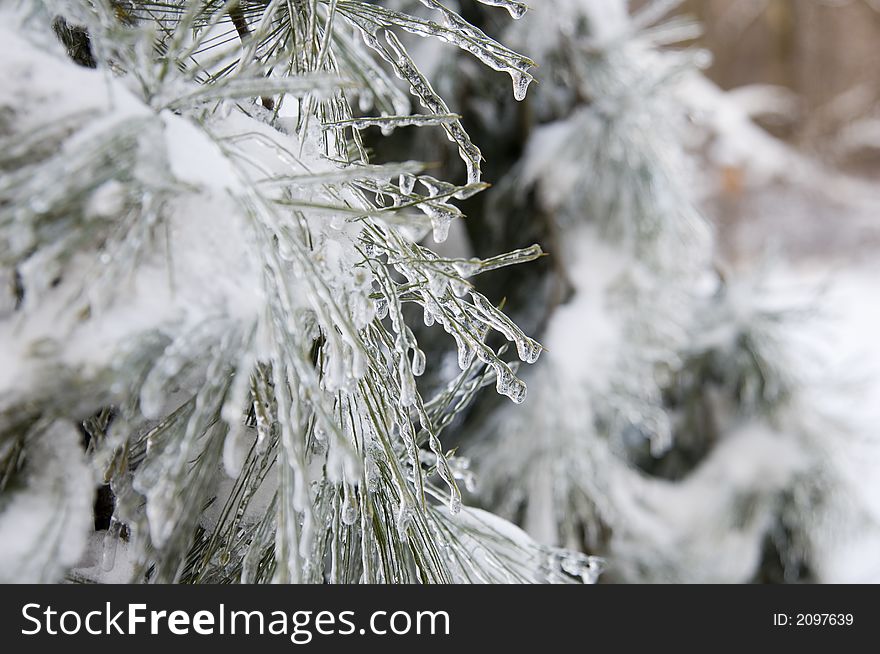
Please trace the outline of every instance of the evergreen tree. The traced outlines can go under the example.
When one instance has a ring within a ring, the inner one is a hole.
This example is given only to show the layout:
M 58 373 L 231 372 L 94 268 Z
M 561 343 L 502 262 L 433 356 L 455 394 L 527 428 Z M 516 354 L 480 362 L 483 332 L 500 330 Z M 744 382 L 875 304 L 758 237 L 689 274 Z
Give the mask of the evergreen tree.
M 361 1 L 100 0 L 26 3 L 3 9 L 3 35 L 11 52 L 4 62 L 0 200 L 3 265 L 14 282 L 14 307 L 3 320 L 2 483 L 3 579 L 56 580 L 79 559 L 86 542 L 95 483 L 106 484 L 103 504 L 111 506 L 102 567 L 114 569 L 116 548 L 125 547 L 134 580 L 200 582 L 326 582 L 591 581 L 598 563 L 587 556 L 537 545 L 512 526 L 476 509 L 462 508 L 459 485 L 467 473 L 440 440 L 444 429 L 480 388 L 490 384 L 514 403 L 527 393 L 506 350 L 486 345 L 488 331 L 503 333 L 520 359 L 532 364 L 542 350 L 468 281 L 482 272 L 540 257 L 536 247 L 481 260 L 454 261 L 438 256 L 425 243 L 444 241 L 451 222 L 463 216 L 454 203 L 483 190 L 480 151 L 410 57 L 398 33 L 439 39 L 512 76 L 514 97 L 524 99 L 533 62 L 498 43 L 436 0 L 425 0 L 430 20 Z M 359 131 L 377 125 L 383 132 L 410 125 L 442 129 L 462 158 L 467 180 L 458 186 L 429 176 L 419 162 L 372 163 Z M 430 397 L 416 386 L 427 362 L 410 326 L 413 307 L 453 337 L 462 371 Z M 519 18 L 525 9 L 517 2 L 486 0 Z M 414 114 L 409 95 L 423 108 Z
M 531 7 L 513 0 L 38 0 L 0 8 L 6 51 L 0 95 L 0 277 L 7 287 L 0 312 L 0 581 L 304 582 L 309 583 L 594 582 L 604 565 L 608 581 L 822 581 L 821 564 L 835 531 L 845 534 L 871 520 L 853 501 L 836 454 L 857 428 L 829 410 L 826 370 L 797 339 L 797 328 L 815 300 L 779 293 L 770 270 L 743 276 L 720 263 L 702 192 L 705 159 L 731 157 L 797 184 L 823 186 L 833 176 L 765 133 L 700 73 L 708 55 L 690 44 L 700 27 L 674 14 L 677 0 L 542 0 Z
M 510 122 L 485 122 L 489 142 L 525 141 L 492 174 L 501 181 L 481 210 L 470 209 L 469 232 L 476 247 L 518 248 L 524 232 L 541 244 L 555 262 L 540 274 L 531 266 L 510 271 L 496 288 L 508 289 L 515 275 L 533 274 L 510 304 L 513 317 L 536 334 L 549 353 L 526 375 L 532 392 L 526 405 L 512 409 L 483 399 L 461 430 L 487 507 L 520 524 L 539 541 L 606 557 L 606 581 L 727 582 L 815 580 L 837 532 L 864 531 L 873 521 L 859 504 L 839 453 L 865 426 L 835 410 L 834 401 L 852 389 L 830 383 L 828 365 L 798 333 L 817 305 L 811 289 L 782 287 L 770 266 L 749 274 L 727 270 L 717 254 L 712 225 L 704 216 L 701 192 L 711 184 L 699 167 L 733 158 L 751 174 L 755 168 L 803 188 L 849 189 L 845 196 L 858 197 L 854 186 L 766 134 L 700 73 L 707 53 L 684 45 L 699 35 L 699 25 L 669 13 L 681 3 L 657 0 L 633 10 L 626 1 L 550 0 L 526 20 L 503 29 L 503 39 L 543 63 L 540 83 L 529 96 L 527 111 Z M 503 226 L 520 219 L 532 229 L 505 231 Z M 473 106 L 487 101 L 468 93 Z

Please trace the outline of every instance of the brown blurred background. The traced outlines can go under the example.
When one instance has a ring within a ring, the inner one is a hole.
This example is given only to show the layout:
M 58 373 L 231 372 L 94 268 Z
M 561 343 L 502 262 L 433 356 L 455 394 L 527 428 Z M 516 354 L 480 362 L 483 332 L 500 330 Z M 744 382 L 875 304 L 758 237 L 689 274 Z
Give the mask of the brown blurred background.
M 880 0 L 685 0 L 683 11 L 699 18 L 704 27 L 703 45 L 714 53 L 714 62 L 707 72 L 712 79 L 725 89 L 751 84 L 771 84 L 788 88 L 797 95 L 798 109 L 787 124 L 767 125 L 770 130 L 819 155 L 825 160 L 864 172 L 880 172 L 880 158 L 877 150 L 867 148 L 860 152 L 848 152 L 843 161 L 834 146 L 842 131 L 856 121 L 876 114 L 880 95 Z
M 818 261 L 875 260 L 880 248 L 880 45 L 880 0 L 684 0 L 678 12 L 699 19 L 704 33 L 698 44 L 713 53 L 712 65 L 704 72 L 722 88 L 728 90 L 751 85 L 778 86 L 781 110 L 756 117 L 756 122 L 822 167 L 828 177 L 793 184 L 783 182 L 759 188 L 740 189 L 741 169 L 718 169 L 722 192 L 704 208 L 718 228 L 720 252 L 729 263 L 747 263 L 766 254 L 767 247 L 790 261 Z M 645 4 L 645 0 L 633 0 L 634 9 Z M 875 196 L 866 202 L 861 196 Z

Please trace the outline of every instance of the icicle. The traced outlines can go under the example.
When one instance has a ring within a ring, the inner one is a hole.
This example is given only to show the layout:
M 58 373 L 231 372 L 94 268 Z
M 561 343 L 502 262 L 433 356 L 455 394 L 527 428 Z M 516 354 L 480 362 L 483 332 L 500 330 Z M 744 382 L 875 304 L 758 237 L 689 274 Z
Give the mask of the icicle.
M 437 437 L 433 432 L 428 431 L 428 440 L 431 450 L 434 455 L 436 462 L 436 468 L 437 472 L 447 485 L 450 493 L 449 506 L 450 511 L 453 515 L 460 512 L 462 504 L 461 493 L 455 481 L 455 477 L 447 459 L 443 452 L 441 443 Z M 430 421 L 427 415 L 420 412 L 420 421 L 426 426 L 426 430 L 429 430 Z
M 362 36 L 365 43 L 393 66 L 398 77 L 409 83 L 411 94 L 418 98 L 423 106 L 435 115 L 449 115 L 450 112 L 446 104 L 434 90 L 428 81 L 415 65 L 400 40 L 389 30 L 384 30 L 385 39 L 392 52 L 380 44 L 376 37 L 376 30 L 370 30 L 367 23 L 357 23 L 363 29 Z M 482 157 L 480 150 L 474 145 L 458 120 L 444 126 L 448 139 L 458 145 L 460 155 L 467 168 L 468 183 L 475 183 L 480 181 L 480 164 Z
M 410 407 L 414 404 L 416 397 L 416 386 L 414 378 L 407 361 L 407 356 L 404 351 L 400 356 L 399 370 L 400 392 L 400 406 L 404 408 Z
M 440 274 L 430 269 L 423 272 L 427 278 L 429 290 L 434 296 L 440 298 L 444 295 L 449 283 L 449 278 L 445 275 Z
M 526 338 L 519 338 L 515 340 L 519 358 L 524 362 L 530 364 L 537 362 L 543 349 L 541 345 L 532 339 Z
M 496 391 L 500 394 L 509 397 L 515 404 L 520 404 L 525 401 L 527 390 L 526 384 L 515 376 L 505 364 L 498 363 L 494 365 L 496 373 Z
M 379 298 L 375 300 L 375 304 L 376 318 L 379 320 L 384 320 L 388 316 L 389 310 L 388 301 L 384 298 Z
M 481 179 L 481 170 L 479 164 L 468 158 L 465 158 L 468 185 L 469 184 L 479 183 Z M 464 151 L 461 150 L 463 159 L 465 156 Z
M 359 515 L 358 508 L 355 496 L 349 484 L 345 483 L 343 485 L 343 508 L 341 518 L 343 523 L 348 526 L 354 526 L 358 521 Z
M 457 187 L 453 184 L 439 180 L 427 175 L 422 175 L 418 180 L 428 191 L 430 197 L 436 197 L 442 195 L 448 195 L 453 194 Z
M 399 176 L 399 186 L 400 192 L 404 195 L 409 195 L 413 193 L 414 188 L 417 178 L 413 175 L 409 173 L 404 173 Z
M 476 180 L 469 181 L 466 185 L 457 188 L 453 195 L 454 198 L 460 200 L 466 200 L 483 191 L 491 187 L 489 184 Z
M 507 72 L 512 77 L 516 101 L 525 100 L 527 89 L 533 77 L 526 72 L 534 64 L 526 58 L 520 56 L 494 41 L 465 21 L 459 15 L 445 7 L 436 0 L 419 0 L 425 5 L 442 13 L 445 24 L 450 28 L 445 31 L 433 30 L 429 33 L 455 45 L 472 54 L 488 66 L 499 71 Z M 496 6 L 505 6 L 516 19 L 525 13 L 525 7 L 517 3 L 510 4 L 504 0 L 495 0 L 504 3 Z
M 436 243 L 444 243 L 448 237 L 450 226 L 453 220 L 461 215 L 460 211 L 447 205 L 426 203 L 424 209 L 431 220 L 433 232 L 433 238 Z
M 450 289 L 456 297 L 463 297 L 472 289 L 472 285 L 467 282 L 457 279 L 453 278 L 449 280 Z
M 518 72 L 511 72 L 511 76 L 513 83 L 513 88 L 514 98 L 518 101 L 523 101 L 526 97 L 528 88 L 533 79 L 532 76 Z
M 423 376 L 426 365 L 426 356 L 424 352 L 417 347 L 414 347 L 412 357 L 412 374 L 417 377 Z
M 483 296 L 477 293 L 472 293 L 474 305 L 479 311 L 478 318 L 494 329 L 503 334 L 508 340 L 513 341 L 516 345 L 519 358 L 524 362 L 531 364 L 535 363 L 543 350 L 541 345 L 524 334 L 508 317 L 495 307 Z
M 461 370 L 467 370 L 472 363 L 476 352 L 468 346 L 463 338 L 453 331 L 453 337 L 457 346 L 458 360 L 458 364 Z
M 350 119 L 325 124 L 325 128 L 340 127 L 351 127 L 355 129 L 362 130 L 372 127 L 379 127 L 383 136 L 390 136 L 396 128 L 407 127 L 441 126 L 459 120 L 460 116 L 453 114 L 412 114 L 392 116 L 388 115 Z
M 523 17 L 528 10 L 528 7 L 524 3 L 513 0 L 478 0 L 478 2 L 490 6 L 501 7 L 506 9 L 514 20 L 517 20 Z

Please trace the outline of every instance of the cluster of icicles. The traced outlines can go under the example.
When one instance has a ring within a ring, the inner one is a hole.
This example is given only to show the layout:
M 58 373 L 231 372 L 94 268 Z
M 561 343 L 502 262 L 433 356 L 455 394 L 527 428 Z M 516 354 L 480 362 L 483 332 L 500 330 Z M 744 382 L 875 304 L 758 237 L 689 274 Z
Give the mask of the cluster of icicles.
M 526 396 L 526 386 L 483 340 L 490 329 L 494 329 L 515 345 L 519 359 L 528 364 L 536 363 L 543 347 L 525 334 L 511 320 L 464 280 L 482 271 L 485 265 L 481 260 L 460 260 L 450 264 L 436 262 L 434 266 L 413 265 L 402 259 L 394 262 L 395 269 L 417 288 L 426 327 L 439 323 L 456 342 L 459 368 L 464 371 L 472 365 L 475 358 L 494 369 L 496 379 L 496 391 L 517 403 L 522 403 Z M 410 197 L 417 181 L 429 190 L 429 198 L 442 198 L 421 203 L 419 207 L 432 221 L 434 241 L 443 242 L 447 237 L 451 220 L 462 216 L 460 210 L 446 202 L 451 198 L 465 199 L 483 186 L 478 184 L 459 188 L 426 176 L 417 176 L 407 173 L 401 175 L 399 181 L 400 196 L 394 196 L 395 203 Z M 382 319 L 390 314 L 395 332 L 399 334 L 404 357 L 412 350 L 411 372 L 419 377 L 425 370 L 425 358 L 398 312 L 390 311 L 388 299 L 394 291 L 386 288 L 385 298 L 377 302 L 377 317 Z M 403 406 L 411 406 L 415 389 L 404 381 L 410 376 L 403 374 L 401 401 Z M 471 303 L 457 301 L 463 295 L 470 295 Z M 424 256 L 436 256 L 428 250 L 421 250 Z M 427 275 L 427 285 L 421 282 Z

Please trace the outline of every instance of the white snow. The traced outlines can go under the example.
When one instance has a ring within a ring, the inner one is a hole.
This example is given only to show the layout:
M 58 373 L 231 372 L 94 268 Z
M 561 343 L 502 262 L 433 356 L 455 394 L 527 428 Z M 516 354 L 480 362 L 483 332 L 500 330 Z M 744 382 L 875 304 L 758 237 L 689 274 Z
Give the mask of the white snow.
M 38 426 L 25 442 L 25 464 L 22 487 L 6 489 L 0 504 L 0 583 L 46 583 L 54 581 L 79 559 L 92 529 L 94 490 L 92 474 L 80 445 L 80 435 L 72 424 L 60 421 Z

